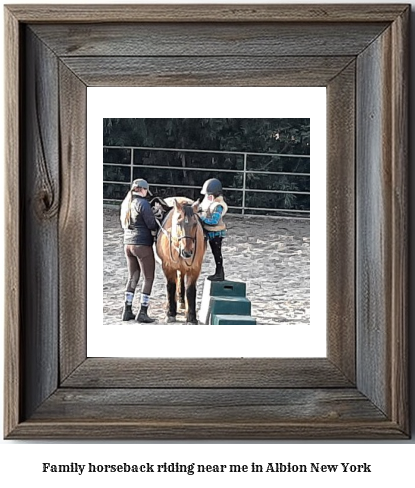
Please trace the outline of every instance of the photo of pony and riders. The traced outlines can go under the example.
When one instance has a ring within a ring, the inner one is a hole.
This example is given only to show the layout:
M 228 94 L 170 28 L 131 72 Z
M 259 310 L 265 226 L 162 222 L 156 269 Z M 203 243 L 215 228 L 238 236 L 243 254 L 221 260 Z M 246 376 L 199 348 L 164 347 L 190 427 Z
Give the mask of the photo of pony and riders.
M 149 324 L 234 324 L 238 325 L 271 324 L 304 324 L 310 321 L 310 119 L 103 119 L 104 211 L 104 324 L 120 325 L 124 323 Z

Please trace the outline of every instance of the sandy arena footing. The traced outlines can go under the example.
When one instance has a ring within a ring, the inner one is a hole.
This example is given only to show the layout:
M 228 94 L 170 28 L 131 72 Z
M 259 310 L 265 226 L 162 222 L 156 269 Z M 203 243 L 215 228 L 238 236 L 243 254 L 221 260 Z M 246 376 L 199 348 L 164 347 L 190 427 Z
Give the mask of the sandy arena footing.
M 223 253 L 226 279 L 247 282 L 247 297 L 252 303 L 252 316 L 257 319 L 257 324 L 269 325 L 282 323 L 287 324 L 310 323 L 310 220 L 269 218 L 252 216 L 245 217 L 228 214 L 226 218 L 228 234 L 223 243 Z M 124 293 L 127 280 L 127 269 L 123 249 L 123 232 L 120 225 L 118 208 L 104 208 L 103 297 L 104 324 L 123 325 L 121 317 L 124 300 Z M 166 324 L 165 315 L 166 292 L 165 279 L 161 267 L 158 263 L 148 315 L 156 319 L 156 324 Z M 214 261 L 208 246 L 197 288 L 197 307 L 199 311 L 204 279 L 214 271 Z M 132 310 L 137 311 L 139 307 L 139 293 L 136 293 Z M 184 312 L 179 310 L 177 322 L 185 322 Z M 142 287 L 139 281 L 138 290 Z

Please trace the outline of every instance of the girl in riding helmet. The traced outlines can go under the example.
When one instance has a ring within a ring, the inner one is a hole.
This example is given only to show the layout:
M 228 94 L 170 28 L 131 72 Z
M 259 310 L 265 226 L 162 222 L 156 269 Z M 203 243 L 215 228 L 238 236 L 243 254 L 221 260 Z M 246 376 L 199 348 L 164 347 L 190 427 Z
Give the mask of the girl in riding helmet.
M 222 184 L 218 179 L 214 178 L 206 180 L 200 193 L 205 196 L 199 208 L 201 212 L 200 218 L 204 227 L 215 262 L 216 268 L 214 275 L 207 276 L 210 281 L 222 281 L 225 279 L 222 253 L 222 243 L 223 239 L 226 235 L 226 227 L 223 218 L 227 211 L 228 207 L 223 198 L 222 193 Z
M 122 320 L 127 321 L 134 319 L 141 323 L 151 323 L 156 321 L 149 317 L 147 313 L 155 274 L 155 261 L 153 249 L 153 240 L 157 225 L 151 206 L 145 197 L 150 193 L 147 181 L 140 179 L 136 179 L 122 204 L 120 218 L 124 233 L 124 250 L 127 262 L 129 276 L 125 292 L 125 301 Z M 136 288 L 141 274 L 144 278 L 141 291 L 141 308 L 136 318 L 132 311 L 132 304 Z

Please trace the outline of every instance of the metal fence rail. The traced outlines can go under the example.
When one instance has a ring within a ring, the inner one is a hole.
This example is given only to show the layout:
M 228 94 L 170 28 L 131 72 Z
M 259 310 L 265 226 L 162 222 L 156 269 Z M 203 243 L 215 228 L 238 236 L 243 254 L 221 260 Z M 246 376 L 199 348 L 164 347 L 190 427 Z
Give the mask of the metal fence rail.
M 268 171 L 248 169 L 247 166 L 248 158 L 261 156 L 287 158 L 300 158 L 305 159 L 311 157 L 307 155 L 283 154 L 273 153 L 262 153 L 235 151 L 227 151 L 188 149 L 167 148 L 132 146 L 103 146 L 103 149 L 114 150 L 125 150 L 130 151 L 129 163 L 113 163 L 104 162 L 103 166 L 129 168 L 129 179 L 126 181 L 118 181 L 104 180 L 104 184 L 125 185 L 127 190 L 131 185 L 134 179 L 134 169 L 138 168 L 181 171 L 212 172 L 212 168 L 181 166 L 134 164 L 135 158 L 135 151 L 187 153 L 221 154 L 228 155 L 243 156 L 243 169 L 214 168 L 217 172 L 242 174 L 242 185 L 237 187 L 224 187 L 224 191 L 229 192 L 242 192 L 242 203 L 239 207 L 230 205 L 229 208 L 241 210 L 242 216 L 248 211 L 284 213 L 288 215 L 293 214 L 301 218 L 309 218 L 310 209 L 305 209 L 251 207 L 246 205 L 246 197 L 248 192 L 276 194 L 309 195 L 311 193 L 306 191 L 286 190 L 275 190 L 251 188 L 247 188 L 247 174 L 296 176 L 309 177 L 311 173 L 282 171 Z M 152 181 L 152 186 L 163 188 L 192 189 L 199 189 L 202 187 L 193 185 L 181 184 L 170 184 L 159 181 L 156 182 Z M 121 199 L 104 198 L 104 202 L 111 202 L 116 203 L 121 202 Z

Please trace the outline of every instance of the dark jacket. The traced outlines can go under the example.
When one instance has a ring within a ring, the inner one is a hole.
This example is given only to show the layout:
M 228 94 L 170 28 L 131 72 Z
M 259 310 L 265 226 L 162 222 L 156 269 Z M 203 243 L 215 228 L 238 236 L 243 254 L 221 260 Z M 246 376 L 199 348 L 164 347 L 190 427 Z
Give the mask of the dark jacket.
M 134 194 L 131 203 L 130 226 L 124 230 L 124 244 L 135 245 L 145 245 L 152 246 L 153 242 L 153 238 L 151 231 L 157 229 L 157 224 L 150 205 L 146 199 Z

